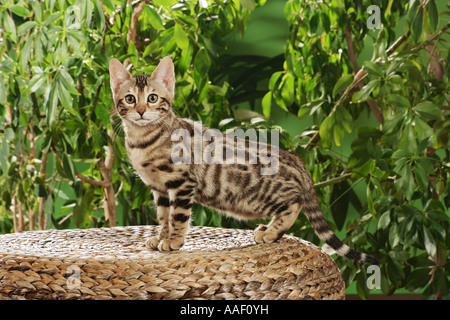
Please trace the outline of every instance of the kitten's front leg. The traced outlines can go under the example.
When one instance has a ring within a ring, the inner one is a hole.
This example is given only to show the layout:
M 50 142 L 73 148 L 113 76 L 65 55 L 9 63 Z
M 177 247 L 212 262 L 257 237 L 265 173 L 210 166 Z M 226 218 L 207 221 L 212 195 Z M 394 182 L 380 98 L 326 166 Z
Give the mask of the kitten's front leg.
M 186 188 L 174 189 L 170 189 L 168 193 L 168 198 L 162 198 L 165 200 L 161 200 L 161 196 L 157 201 L 158 219 L 161 225 L 161 229 L 159 237 L 152 237 L 147 242 L 147 247 L 164 251 L 179 250 L 184 244 L 185 236 L 187 232 L 193 203 L 193 187 L 184 187 Z M 169 204 L 169 208 L 165 206 Z
M 168 239 L 161 240 L 161 242 L 158 248 L 160 251 L 179 250 L 184 244 L 185 238 L 189 225 L 189 223 L 193 201 L 192 190 L 189 188 L 185 189 L 177 189 L 169 190 L 170 207 L 169 222 L 169 235 Z
M 150 238 L 146 241 L 146 247 L 152 249 L 158 250 L 161 241 L 169 238 L 169 226 L 170 204 L 169 195 L 165 193 L 160 193 L 162 192 L 152 190 L 153 195 L 154 197 L 154 201 L 157 207 L 157 218 L 159 222 L 160 226 L 160 232 L 159 236 L 154 236 Z

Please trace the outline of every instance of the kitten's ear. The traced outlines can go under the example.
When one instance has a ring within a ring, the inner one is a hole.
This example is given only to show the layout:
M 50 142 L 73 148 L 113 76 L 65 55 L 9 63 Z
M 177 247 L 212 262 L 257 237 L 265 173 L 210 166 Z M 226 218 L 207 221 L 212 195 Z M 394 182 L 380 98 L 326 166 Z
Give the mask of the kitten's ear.
M 171 94 L 174 94 L 175 88 L 175 82 L 174 65 L 170 57 L 167 56 L 162 59 L 157 67 L 153 72 L 150 79 L 160 82 Z
M 117 59 L 113 58 L 110 62 L 109 68 L 110 74 L 110 83 L 113 94 L 117 93 L 123 83 L 127 81 L 132 79 L 132 76 L 125 68 Z

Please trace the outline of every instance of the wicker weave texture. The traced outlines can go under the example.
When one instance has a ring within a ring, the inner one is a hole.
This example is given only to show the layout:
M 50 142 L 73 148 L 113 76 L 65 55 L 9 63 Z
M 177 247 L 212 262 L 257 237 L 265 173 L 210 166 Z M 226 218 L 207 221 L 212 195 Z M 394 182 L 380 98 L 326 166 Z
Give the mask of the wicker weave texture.
M 144 245 L 145 239 L 157 233 L 157 226 L 134 226 L 109 228 L 74 230 L 50 230 L 0 235 L 0 299 L 242 299 L 345 299 L 345 285 L 340 272 L 334 260 L 315 245 L 292 236 L 284 236 L 276 244 L 253 244 L 253 230 L 247 230 L 199 227 L 191 227 L 183 250 L 172 252 L 159 252 L 146 249 Z

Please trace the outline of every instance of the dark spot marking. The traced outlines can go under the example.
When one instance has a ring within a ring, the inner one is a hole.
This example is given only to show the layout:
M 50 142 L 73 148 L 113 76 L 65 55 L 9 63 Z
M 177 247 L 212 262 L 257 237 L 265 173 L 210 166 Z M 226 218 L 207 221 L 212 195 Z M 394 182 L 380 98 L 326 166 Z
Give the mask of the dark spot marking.
M 128 142 L 128 147 L 132 149 L 134 148 L 143 149 L 144 149 L 153 144 L 160 138 L 160 135 L 158 134 L 156 135 L 150 139 L 149 140 L 134 144 L 135 143 Z
M 278 232 L 280 233 L 278 234 L 276 239 L 274 240 L 275 242 L 279 240 L 285 233 L 285 231 L 280 231 L 282 232 Z
M 157 206 L 169 207 L 170 206 L 170 202 L 168 198 L 164 197 L 159 197 L 157 201 Z
M 143 91 L 146 86 L 148 85 L 147 80 L 147 75 L 138 75 L 136 76 L 135 77 L 136 85 L 140 91 Z
M 178 222 L 185 223 L 189 218 L 189 216 L 182 213 L 178 213 L 180 214 L 175 214 L 173 219 Z
M 177 179 L 179 180 L 174 180 L 166 182 L 165 185 L 168 189 L 175 189 L 181 186 L 185 181 L 184 179 Z
M 167 165 L 164 164 L 162 165 L 157 166 L 157 168 L 158 170 L 170 173 L 173 172 L 173 168 Z
M 141 164 L 141 166 L 145 168 L 146 167 L 147 167 L 152 163 L 148 161 Z
M 190 209 L 192 207 L 192 203 L 190 198 L 186 198 L 188 199 L 176 199 L 174 202 L 175 207 L 181 207 L 185 209 Z

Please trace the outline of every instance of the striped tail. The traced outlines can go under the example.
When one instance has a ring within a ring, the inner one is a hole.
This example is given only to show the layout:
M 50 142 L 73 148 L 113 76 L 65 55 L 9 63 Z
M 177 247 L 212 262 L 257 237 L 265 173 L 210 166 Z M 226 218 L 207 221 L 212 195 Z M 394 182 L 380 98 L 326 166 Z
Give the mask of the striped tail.
M 356 251 L 345 244 L 339 239 L 331 229 L 328 224 L 324 217 L 316 198 L 315 194 L 309 200 L 314 199 L 314 200 L 304 204 L 303 209 L 315 232 L 320 239 L 334 249 L 337 254 L 343 257 L 354 260 L 361 263 L 367 263 L 373 265 L 378 265 L 379 263 L 378 259 L 370 255 Z

